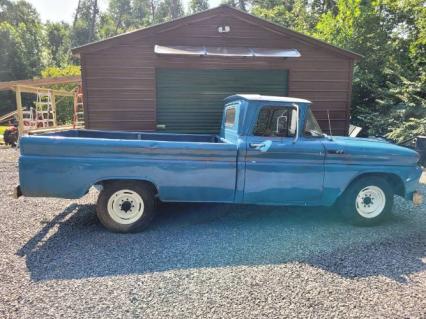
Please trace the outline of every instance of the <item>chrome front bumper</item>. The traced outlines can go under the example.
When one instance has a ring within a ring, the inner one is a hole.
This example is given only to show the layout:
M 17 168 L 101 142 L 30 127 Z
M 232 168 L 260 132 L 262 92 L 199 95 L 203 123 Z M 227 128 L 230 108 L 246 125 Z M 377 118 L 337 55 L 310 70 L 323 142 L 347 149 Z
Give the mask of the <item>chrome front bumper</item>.
M 414 191 L 412 197 L 413 204 L 416 206 L 422 205 L 423 203 L 423 196 L 420 192 L 416 191 Z

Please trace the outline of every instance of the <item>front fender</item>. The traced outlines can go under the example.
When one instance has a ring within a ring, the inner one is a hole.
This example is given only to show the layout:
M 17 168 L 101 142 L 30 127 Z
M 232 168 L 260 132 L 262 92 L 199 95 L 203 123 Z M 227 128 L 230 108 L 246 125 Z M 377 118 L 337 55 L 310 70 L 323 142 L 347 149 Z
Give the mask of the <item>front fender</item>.
M 323 203 L 327 206 L 333 205 L 336 201 L 353 181 L 367 175 L 373 175 L 392 176 L 398 178 L 403 186 L 403 197 L 409 199 L 412 194 L 416 189 L 422 170 L 420 166 L 389 166 L 377 167 L 357 165 L 336 164 L 332 166 L 326 166 L 325 172 L 324 183 Z

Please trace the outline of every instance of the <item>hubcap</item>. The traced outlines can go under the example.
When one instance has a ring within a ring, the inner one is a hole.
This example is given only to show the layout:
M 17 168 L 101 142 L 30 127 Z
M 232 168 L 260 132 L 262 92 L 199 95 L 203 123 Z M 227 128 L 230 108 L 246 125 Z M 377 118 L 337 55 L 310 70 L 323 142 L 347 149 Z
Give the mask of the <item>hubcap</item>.
M 136 192 L 132 190 L 124 189 L 125 190 L 120 190 L 111 195 L 108 201 L 107 207 L 110 217 L 116 222 L 122 224 L 131 224 L 135 222 L 141 218 L 143 214 L 144 210 L 144 203 L 142 197 Z
M 382 189 L 376 186 L 367 186 L 360 191 L 357 196 L 356 201 L 356 210 L 362 217 L 367 218 L 372 218 L 376 217 L 382 213 L 385 207 L 386 203 L 386 198 L 385 194 Z

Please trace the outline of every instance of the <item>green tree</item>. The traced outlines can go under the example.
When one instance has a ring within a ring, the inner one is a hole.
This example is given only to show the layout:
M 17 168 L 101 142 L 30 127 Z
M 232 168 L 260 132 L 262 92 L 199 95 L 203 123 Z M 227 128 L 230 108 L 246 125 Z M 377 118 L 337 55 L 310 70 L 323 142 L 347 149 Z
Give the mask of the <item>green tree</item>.
M 17 79 L 21 79 L 25 78 L 26 74 L 25 68 L 22 63 L 22 57 L 19 50 L 22 45 L 21 39 L 17 33 L 17 29 L 7 22 L 2 22 L 0 25 L 0 81 L 8 81 Z
M 159 23 L 169 21 L 183 16 L 184 14 L 183 6 L 181 0 L 161 0 L 163 1 L 159 2 L 155 12 L 153 23 Z
M 49 65 L 60 67 L 61 66 L 65 66 L 71 63 L 71 27 L 67 23 L 63 22 L 55 23 L 47 22 L 45 26 L 46 39 L 47 41 L 46 50 L 48 51 L 49 61 Z
M 314 36 L 341 47 L 358 52 L 365 56 L 357 64 L 354 71 L 352 105 L 352 122 L 363 127 L 366 134 L 371 135 L 384 135 L 388 122 L 389 108 L 377 102 L 382 96 L 382 89 L 386 83 L 384 69 L 388 63 L 393 50 L 388 40 L 388 29 L 384 23 L 378 11 L 379 7 L 374 2 L 365 2 L 361 0 L 337 0 L 337 15 L 330 11 L 321 15 L 314 32 Z
M 56 67 L 52 66 L 44 68 L 41 72 L 41 77 L 44 78 L 51 78 L 69 76 L 79 76 L 81 73 L 80 66 L 74 65 L 67 65 L 69 66 L 61 67 Z M 69 84 L 65 84 L 65 85 L 62 84 L 56 88 L 62 88 L 68 90 L 70 89 Z M 74 86 L 73 84 L 70 85 Z
M 191 0 L 189 6 L 189 8 L 191 13 L 195 13 L 206 10 L 209 8 L 208 0 Z
M 22 79 L 31 77 L 39 73 L 43 63 L 42 58 L 43 43 L 44 41 L 40 19 L 36 10 L 28 3 L 24 1 L 13 2 L 6 0 L 0 0 L 0 23 L 3 35 L 0 41 L 4 41 L 5 44 L 0 47 L 4 55 L 3 61 L 6 62 L 1 68 L 3 74 L 8 74 L 12 77 L 0 78 L 0 80 L 17 79 Z M 8 60 L 12 64 L 7 64 Z
M 98 39 L 97 29 L 98 21 L 98 16 L 99 12 L 97 4 L 97 0 L 79 0 L 78 6 L 75 15 L 74 23 L 72 29 L 71 39 L 71 43 L 73 47 L 79 46 L 93 41 Z
M 295 0 L 282 2 L 275 0 L 253 0 L 252 13 L 287 27 L 309 34 L 333 44 L 359 53 L 365 56 L 355 65 L 353 84 L 352 113 L 352 122 L 363 127 L 366 135 L 385 135 L 399 141 L 420 132 L 426 134 L 424 124 L 426 113 L 425 109 L 426 21 L 426 7 L 423 0 L 315 0 L 311 1 Z
M 223 3 L 238 9 L 246 12 L 248 11 L 251 4 L 251 1 L 249 0 L 224 0 Z
M 418 0 L 398 1 L 392 1 L 384 0 L 386 17 L 391 17 L 393 32 L 389 33 L 395 54 L 391 59 L 389 65 L 386 70 L 387 82 L 383 90 L 383 98 L 378 102 L 387 106 L 390 110 L 390 129 L 386 136 L 400 142 L 414 137 L 417 135 L 426 135 L 426 7 L 423 1 Z
M 131 0 L 110 0 L 109 7 L 108 11 L 115 23 L 115 29 L 114 33 L 116 34 L 121 33 L 127 30 L 131 27 L 133 22 Z
M 13 2 L 6 0 L 0 0 L 0 81 L 8 81 L 32 78 L 33 76 L 38 75 L 44 64 L 43 58 L 44 38 L 42 27 L 39 17 L 35 9 L 28 3 L 24 1 Z M 10 92 L 0 92 L 0 114 L 13 110 L 15 106 L 14 97 Z
M 327 12 L 332 12 L 335 16 L 337 13 L 337 7 L 336 0 L 313 0 L 311 3 L 311 9 L 313 14 L 315 15 L 319 15 L 323 14 Z
M 4 22 L 6 21 L 15 26 L 20 25 L 18 24 L 23 23 L 29 27 L 34 26 L 40 25 L 40 18 L 38 13 L 34 7 L 29 3 L 25 1 L 21 0 L 17 1 L 4 0 L 0 0 L 0 22 Z
M 99 30 L 99 37 L 102 38 L 110 37 L 122 33 L 150 25 L 155 18 L 151 15 L 151 4 L 149 0 L 111 0 L 107 12 L 100 15 Z M 154 4 L 154 15 L 155 15 L 157 7 L 156 1 Z
M 395 71 L 393 70 L 388 70 L 390 78 L 383 93 L 383 99 L 377 101 L 383 105 L 389 109 L 389 113 L 387 118 L 389 130 L 386 132 L 386 136 L 398 142 L 404 141 L 419 135 L 426 135 L 426 76 L 424 68 L 418 72 L 412 71 L 414 73 L 401 75 L 402 70 Z
M 310 33 L 315 25 L 314 15 L 311 14 L 306 0 L 295 0 L 284 3 L 272 0 L 262 1 L 258 0 L 253 3 L 252 12 L 255 15 L 276 23 L 288 28 L 301 32 Z
M 151 12 L 151 2 L 148 0 L 133 0 L 132 3 L 132 14 L 133 20 L 132 27 L 135 28 L 140 28 L 144 26 L 146 26 L 153 20 L 150 14 Z
M 100 15 L 98 32 L 99 32 L 99 38 L 102 39 L 108 38 L 117 35 L 116 23 L 111 15 L 107 12 Z
M 352 111 L 354 122 L 366 128 L 366 133 L 373 135 L 385 135 L 399 141 L 407 138 L 413 126 L 420 125 L 418 120 L 426 117 L 425 100 L 425 65 L 424 37 L 422 25 L 426 18 L 425 11 L 422 1 L 417 0 L 403 1 L 376 1 L 364 3 L 359 0 L 337 2 L 338 13 L 335 17 L 329 12 L 323 15 L 317 27 L 317 35 L 325 40 L 343 47 L 354 50 L 364 55 L 363 59 L 358 63 L 354 73 Z M 413 134 L 419 130 L 412 130 Z

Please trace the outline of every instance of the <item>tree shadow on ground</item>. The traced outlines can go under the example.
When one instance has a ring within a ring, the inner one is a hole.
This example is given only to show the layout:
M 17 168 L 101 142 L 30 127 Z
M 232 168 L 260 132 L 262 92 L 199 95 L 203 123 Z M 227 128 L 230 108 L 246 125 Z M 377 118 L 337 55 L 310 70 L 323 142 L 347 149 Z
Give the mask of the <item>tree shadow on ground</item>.
M 16 253 L 20 256 L 25 256 L 32 280 L 69 279 L 148 273 L 179 269 L 280 264 L 291 262 L 306 263 L 347 278 L 377 276 L 385 276 L 404 283 L 408 275 L 425 270 L 426 266 L 422 259 L 426 257 L 426 214 L 416 213 L 412 216 L 396 216 L 382 226 L 362 228 L 345 224 L 338 216 L 323 208 L 273 207 L 214 204 L 161 204 L 159 215 L 150 228 L 142 233 L 130 234 L 116 234 L 106 231 L 97 220 L 94 205 L 80 205 L 72 204 L 42 227 L 40 231 Z

